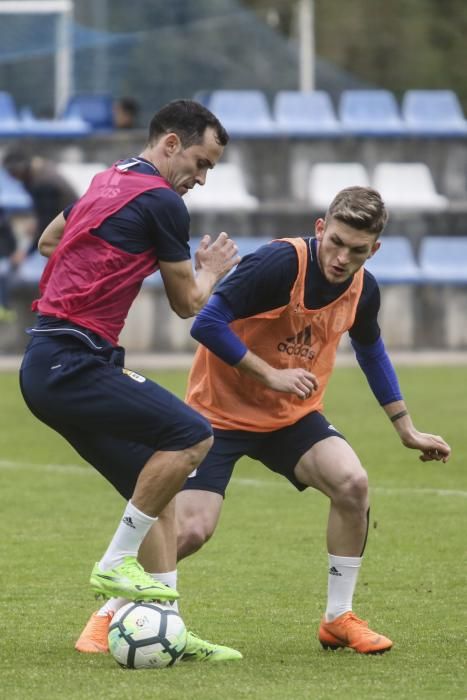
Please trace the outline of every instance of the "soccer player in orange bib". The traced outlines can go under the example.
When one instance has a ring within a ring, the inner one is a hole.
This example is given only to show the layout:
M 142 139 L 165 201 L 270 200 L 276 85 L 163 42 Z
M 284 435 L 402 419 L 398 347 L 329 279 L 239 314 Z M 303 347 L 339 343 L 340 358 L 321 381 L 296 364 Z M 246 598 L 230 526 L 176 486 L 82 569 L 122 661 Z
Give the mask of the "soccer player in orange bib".
M 375 278 L 363 265 L 380 247 L 379 237 L 388 217 L 379 193 L 370 188 L 348 187 L 337 194 L 324 217 L 316 220 L 314 237 L 285 238 L 266 245 L 244 259 L 224 281 L 195 321 L 191 333 L 201 344 L 196 354 L 189 380 L 187 402 L 206 417 L 214 428 L 214 446 L 177 496 L 178 541 L 179 559 L 197 550 L 212 535 L 220 514 L 225 490 L 237 460 L 245 454 L 263 463 L 266 467 L 285 476 L 299 491 L 311 486 L 326 495 L 330 502 L 327 536 L 329 565 L 327 605 L 317 633 L 323 648 L 349 647 L 364 654 L 383 653 L 392 647 L 392 640 L 374 631 L 352 611 L 352 601 L 368 533 L 369 503 L 367 474 L 353 448 L 322 413 L 326 385 L 333 370 L 338 342 L 347 331 L 357 358 L 373 392 L 406 447 L 421 451 L 420 460 L 448 461 L 451 447 L 439 436 L 419 432 L 413 424 L 399 387 L 397 378 L 383 343 L 377 321 L 381 295 Z
M 352 447 L 322 413 L 325 390 L 334 365 L 338 344 L 343 334 L 348 332 L 358 361 L 378 402 L 383 408 L 405 447 L 420 451 L 421 461 L 447 461 L 452 450 L 442 437 L 420 432 L 414 427 L 380 333 L 378 318 L 380 295 L 377 281 L 363 265 L 380 247 L 379 237 L 388 217 L 379 193 L 370 188 L 348 187 L 337 194 L 324 217 L 316 220 L 314 237 L 286 238 L 271 242 L 245 258 L 220 285 L 193 323 L 192 334 L 201 344 L 195 356 L 188 383 L 187 402 L 212 423 L 214 436 L 213 446 L 176 496 L 178 561 L 198 550 L 214 533 L 221 511 L 225 492 L 237 460 L 246 455 L 287 478 L 300 491 L 310 486 L 322 492 L 331 501 L 327 529 L 328 567 L 328 602 L 317 635 L 324 649 L 349 647 L 362 654 L 382 653 L 392 648 L 392 640 L 373 630 L 353 612 L 352 602 L 368 533 L 369 503 L 367 474 Z M 162 545 L 173 537 L 173 503 L 151 530 L 153 571 L 165 571 L 164 581 L 175 588 L 177 580 L 176 562 L 167 557 L 162 564 L 158 558 Z M 221 648 L 210 660 L 222 661 L 241 657 Z M 117 606 L 125 601 L 112 601 L 108 604 Z

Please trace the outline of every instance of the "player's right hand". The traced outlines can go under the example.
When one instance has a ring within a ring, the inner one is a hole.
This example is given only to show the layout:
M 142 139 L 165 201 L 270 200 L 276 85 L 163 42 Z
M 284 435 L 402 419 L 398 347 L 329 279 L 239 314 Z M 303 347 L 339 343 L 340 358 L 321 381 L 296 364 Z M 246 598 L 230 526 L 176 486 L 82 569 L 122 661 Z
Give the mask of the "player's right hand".
M 227 233 L 223 232 L 211 243 L 211 238 L 208 234 L 203 237 L 195 254 L 195 267 L 196 271 L 205 270 L 215 275 L 216 279 L 220 279 L 226 274 L 236 265 L 240 262 L 241 258 L 238 254 L 238 248 L 234 241 L 230 239 Z
M 291 393 L 303 400 L 310 398 L 314 391 L 318 390 L 319 384 L 317 379 L 314 374 L 303 368 L 288 368 L 286 369 L 277 369 L 271 374 L 268 386 L 273 390 L 286 393 Z

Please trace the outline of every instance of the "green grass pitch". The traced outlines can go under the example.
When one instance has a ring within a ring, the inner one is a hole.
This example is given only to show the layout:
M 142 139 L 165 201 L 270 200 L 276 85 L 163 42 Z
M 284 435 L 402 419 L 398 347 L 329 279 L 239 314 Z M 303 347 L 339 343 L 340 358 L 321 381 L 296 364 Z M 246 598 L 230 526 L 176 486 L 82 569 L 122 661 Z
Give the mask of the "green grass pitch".
M 105 549 L 121 514 L 124 501 L 58 437 L 28 414 L 19 394 L 15 374 L 1 374 L 0 488 L 2 506 L 1 573 L 0 695 L 9 700 L 108 700 L 112 699 L 271 700 L 467 699 L 466 669 L 467 405 L 467 367 L 400 368 L 401 385 L 418 429 L 440 434 L 452 444 L 453 456 L 448 464 L 422 464 L 415 453 L 402 447 L 383 411 L 378 407 L 359 369 L 336 369 L 327 394 L 326 415 L 348 437 L 370 474 L 372 508 L 369 541 L 354 603 L 355 611 L 395 642 L 392 652 L 379 657 L 364 657 L 347 650 L 324 652 L 316 640 L 317 626 L 325 604 L 327 560 L 325 546 L 326 498 L 311 489 L 299 495 L 286 481 L 254 462 L 243 460 L 236 469 L 216 536 L 201 552 L 179 564 L 181 611 L 187 625 L 209 640 L 230 644 L 243 651 L 244 660 L 229 664 L 183 664 L 168 670 L 124 671 L 108 656 L 81 656 L 72 647 L 95 604 L 87 584 L 92 565 Z M 174 372 L 151 375 L 158 381 L 183 396 L 186 374 Z

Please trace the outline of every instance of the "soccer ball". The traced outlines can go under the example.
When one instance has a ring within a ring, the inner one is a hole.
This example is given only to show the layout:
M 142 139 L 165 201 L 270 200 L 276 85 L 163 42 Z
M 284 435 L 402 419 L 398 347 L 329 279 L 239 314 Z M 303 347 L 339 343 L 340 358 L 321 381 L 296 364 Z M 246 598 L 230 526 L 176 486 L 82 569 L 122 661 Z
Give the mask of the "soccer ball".
M 110 625 L 108 634 L 109 650 L 115 659 L 122 667 L 134 669 L 149 668 L 162 668 L 174 665 L 181 657 L 186 646 L 187 638 L 187 632 L 184 622 L 178 613 L 168 605 L 154 602 L 132 602 L 125 605 L 116 612 Z

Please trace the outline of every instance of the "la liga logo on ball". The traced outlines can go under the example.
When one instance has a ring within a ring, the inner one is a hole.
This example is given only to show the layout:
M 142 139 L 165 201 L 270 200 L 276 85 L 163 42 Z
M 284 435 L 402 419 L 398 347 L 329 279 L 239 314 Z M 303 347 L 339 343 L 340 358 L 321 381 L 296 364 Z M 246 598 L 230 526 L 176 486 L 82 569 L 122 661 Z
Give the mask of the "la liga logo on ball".
M 187 631 L 184 623 L 179 614 L 168 605 L 154 602 L 132 602 L 122 607 L 115 615 L 109 628 L 108 640 L 110 652 L 119 665 L 127 669 L 161 668 L 172 666 L 180 660 L 186 647 L 187 639 Z

